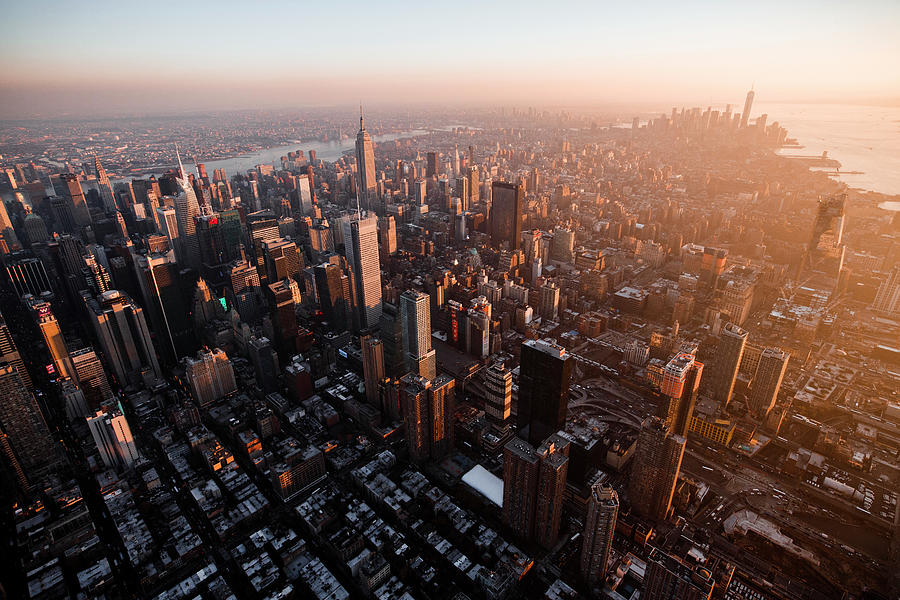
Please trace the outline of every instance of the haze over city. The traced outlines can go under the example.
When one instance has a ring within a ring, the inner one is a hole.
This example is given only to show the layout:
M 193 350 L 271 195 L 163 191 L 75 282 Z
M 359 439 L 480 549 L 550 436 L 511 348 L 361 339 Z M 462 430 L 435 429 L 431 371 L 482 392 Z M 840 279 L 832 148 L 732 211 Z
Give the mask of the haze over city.
M 86 10 L 67 10 L 69 3 L 42 0 L 4 4 L 5 26 L 0 46 L 0 118 L 46 116 L 50 113 L 80 115 L 346 104 L 362 99 L 371 104 L 523 102 L 566 106 L 635 103 L 704 105 L 738 101 L 734 92 L 755 82 L 771 101 L 896 104 L 900 98 L 900 38 L 895 34 L 900 12 L 897 2 L 846 2 L 666 3 L 540 2 L 424 4 L 354 2 L 332 3 L 264 2 L 250 6 L 237 2 L 162 2 L 151 5 L 106 1 L 93 3 Z
M 41 2 L 4 4 L 0 40 L 0 559 L 0 599 L 314 600 L 888 600 L 900 598 L 900 6 L 896 3 L 539 3 Z

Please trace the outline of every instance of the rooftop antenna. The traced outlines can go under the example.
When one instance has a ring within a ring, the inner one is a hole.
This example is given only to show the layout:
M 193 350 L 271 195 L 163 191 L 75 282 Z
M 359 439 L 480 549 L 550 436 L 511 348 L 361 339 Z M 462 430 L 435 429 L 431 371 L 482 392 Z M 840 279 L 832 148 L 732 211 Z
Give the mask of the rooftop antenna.
M 364 130 L 364 126 L 363 109 L 361 101 L 360 102 L 360 131 Z

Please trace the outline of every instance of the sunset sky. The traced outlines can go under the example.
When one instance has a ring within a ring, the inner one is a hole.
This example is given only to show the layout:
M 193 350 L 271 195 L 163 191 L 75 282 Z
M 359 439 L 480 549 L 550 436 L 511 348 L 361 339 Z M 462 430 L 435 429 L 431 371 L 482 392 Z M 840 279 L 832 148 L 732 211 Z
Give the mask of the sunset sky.
M 423 102 L 558 105 L 601 105 L 613 103 L 711 104 L 740 103 L 751 83 L 770 101 L 900 103 L 900 2 L 652 2 L 648 3 L 556 2 L 332 2 L 306 3 L 286 2 L 60 2 L 36 0 L 4 4 L 0 45 L 0 117 L 53 116 L 64 108 L 71 114 L 348 104 L 361 98 L 370 104 Z

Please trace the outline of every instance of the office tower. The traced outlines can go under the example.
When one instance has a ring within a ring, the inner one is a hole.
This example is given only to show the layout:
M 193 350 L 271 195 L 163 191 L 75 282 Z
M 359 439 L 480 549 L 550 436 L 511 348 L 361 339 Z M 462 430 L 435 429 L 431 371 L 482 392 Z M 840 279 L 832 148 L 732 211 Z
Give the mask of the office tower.
M 377 218 L 373 216 L 364 218 L 356 214 L 341 218 L 347 262 L 351 271 L 355 290 L 355 305 L 359 316 L 358 321 L 360 329 L 366 330 L 378 326 L 382 308 L 382 293 L 377 232 Z
M 7 274 L 19 299 L 27 293 L 39 298 L 45 292 L 52 292 L 54 289 L 43 263 L 40 259 L 26 255 L 21 258 L 15 258 L 7 262 L 6 267 Z
M 845 251 L 845 246 L 843 242 L 843 234 L 845 210 L 846 194 L 841 194 L 827 199 L 819 200 L 804 265 L 813 271 L 822 273 L 836 280 L 842 270 Z
M 676 485 L 685 446 L 685 437 L 671 433 L 663 421 L 657 417 L 649 417 L 642 424 L 637 443 L 635 456 L 632 462 L 632 472 L 629 481 L 629 496 L 632 506 L 636 513 L 643 517 L 655 520 L 663 520 L 667 517 Z
M 261 243 L 267 281 L 271 283 L 288 278 L 298 279 L 303 268 L 303 260 L 294 242 L 281 238 L 265 241 Z
M 511 250 L 515 250 L 519 248 L 521 236 L 524 191 L 520 185 L 503 182 L 492 182 L 492 198 L 490 214 L 490 235 L 492 246 L 499 248 L 504 246 Z
M 385 257 L 392 255 L 397 251 L 397 237 L 396 222 L 393 216 L 386 216 L 378 219 L 378 229 L 380 244 L 380 254 Z
M 299 328 L 296 313 L 296 304 L 294 290 L 297 286 L 295 281 L 288 279 L 269 284 L 265 288 L 271 312 L 272 323 L 277 344 L 280 352 L 287 355 L 292 355 L 298 351 L 297 342 Z
M 183 280 L 179 271 L 174 252 L 170 251 L 135 256 L 135 265 L 138 275 L 138 281 L 144 300 L 144 304 L 153 330 L 161 338 L 158 350 L 170 363 L 182 356 L 192 353 L 195 347 L 193 324 L 180 285 Z
M 658 548 L 654 548 L 648 558 L 641 596 L 641 600 L 667 600 L 675 598 L 682 600 L 709 600 L 712 596 L 715 583 L 711 573 L 703 564 L 698 563 L 693 566 Z
M 23 226 L 26 240 L 30 246 L 42 242 L 47 242 L 50 238 L 46 225 L 43 218 L 33 212 L 29 212 L 24 219 Z
M 250 361 L 253 366 L 257 384 L 259 386 L 267 392 L 275 392 L 278 388 L 278 376 L 280 372 L 278 357 L 271 341 L 266 337 L 257 337 L 253 336 L 247 345 L 247 351 Z
M 397 305 L 386 302 L 383 306 L 383 310 L 379 326 L 379 335 L 383 344 L 386 375 L 393 377 L 400 377 L 406 373 L 405 367 L 406 362 L 403 350 L 403 338 L 402 319 Z
M 461 339 L 462 348 L 469 353 L 477 357 L 486 358 L 490 353 L 491 305 L 483 295 L 473 299 L 469 308 L 465 313 L 464 323 Z
M 479 191 L 480 187 L 479 178 L 479 171 L 477 165 L 471 164 L 468 169 L 467 176 L 468 174 L 468 197 L 466 200 L 466 206 L 470 206 L 478 203 L 480 198 Z M 523 194 L 525 190 L 521 190 Z
M 569 441 L 556 433 L 542 443 L 538 451 L 525 440 L 513 437 L 504 447 L 503 472 L 504 487 L 503 491 L 502 516 L 503 522 L 512 529 L 520 539 L 531 540 L 535 538 L 544 547 L 555 542 L 558 531 L 562 499 L 568 465 Z
M 16 370 L 24 386 L 30 390 L 32 387 L 32 382 L 10 331 L 1 313 L 0 315 L 0 367 L 8 365 Z
M 335 331 L 346 331 L 351 329 L 353 314 L 353 298 L 351 290 L 350 280 L 341 267 L 336 264 L 324 263 L 315 267 L 314 272 L 314 277 L 320 305 L 325 318 Z
M 8 215 L 5 202 L 0 198 L 0 253 L 5 254 L 11 251 L 20 249 L 21 245 Z
M 116 207 L 114 194 L 108 176 L 97 155 L 94 155 L 94 164 L 99 186 L 101 199 L 103 203 L 105 212 L 110 215 L 116 211 Z
M 700 273 L 701 282 L 711 289 L 715 289 L 718 282 L 718 278 L 723 272 L 726 264 L 728 252 L 727 249 L 722 249 L 711 247 L 704 247 L 703 255 L 701 260 Z
M 30 312 L 41 333 L 48 350 L 56 372 L 59 377 L 75 378 L 75 373 L 67 347 L 58 322 L 52 312 L 50 303 L 33 297 L 28 297 L 27 304 Z
M 720 332 L 715 362 L 712 367 L 710 375 L 710 392 L 713 399 L 725 406 L 729 405 L 748 337 L 748 333 L 733 323 L 727 323 Z
M 262 305 L 262 292 L 260 284 L 259 274 L 256 268 L 246 260 L 238 260 L 233 263 L 230 272 L 230 293 L 226 290 L 229 307 L 237 311 L 242 320 L 249 323 L 253 322 L 260 316 Z
M 615 531 L 619 505 L 618 495 L 613 488 L 598 481 L 592 484 L 589 497 L 582 542 L 580 571 L 583 578 L 592 587 L 597 587 L 602 585 L 604 581 Z
M 308 174 L 302 174 L 297 177 L 297 184 L 300 213 L 306 216 L 311 216 L 315 214 L 313 196 L 311 176 Z
M 469 185 L 469 181 L 468 177 L 458 177 L 456 180 L 456 186 L 455 193 L 459 200 L 461 213 L 469 209 L 469 200 L 470 196 Z
M 557 319 L 560 291 L 558 285 L 552 282 L 549 282 L 540 287 L 540 312 L 542 319 L 550 321 Z
M 569 383 L 574 361 L 565 348 L 545 340 L 528 340 L 522 344 L 521 353 L 517 418 L 518 436 L 536 446 L 552 434 L 564 428 L 569 394 Z
M 160 206 L 155 209 L 158 231 L 169 239 L 171 248 L 176 248 L 178 235 L 178 223 L 175 209 L 167 206 Z
M 42 473 L 54 460 L 54 442 L 29 386 L 27 387 L 17 368 L 12 363 L 0 364 L 0 396 L 3 400 L 0 404 L 0 448 L 3 452 L 21 487 L 27 491 L 29 479 L 33 480 Z
M 179 175 L 174 179 L 181 191 L 175 198 L 176 221 L 179 235 L 178 242 L 180 247 L 176 249 L 179 261 L 198 270 L 201 263 L 201 256 L 199 250 L 199 243 L 196 233 L 196 225 L 195 220 L 201 213 L 197 198 L 194 189 L 185 172 L 176 147 L 179 169 Z
M 367 400 L 373 407 L 380 407 L 380 398 L 379 387 L 380 383 L 385 377 L 385 373 L 384 350 L 382 341 L 370 335 L 365 335 L 360 337 L 366 396 Z
M 99 452 L 104 465 L 108 468 L 119 470 L 130 470 L 140 457 L 127 421 L 120 409 L 117 407 L 98 410 L 95 415 L 86 419 L 88 426 Z
M 235 378 L 231 362 L 223 350 L 216 348 L 212 350 L 203 349 L 198 353 L 197 358 L 185 358 L 185 374 L 194 399 L 202 408 L 223 398 L 237 389 Z
M 485 393 L 485 414 L 492 423 L 500 426 L 505 425 L 511 413 L 512 372 L 506 369 L 502 362 L 493 362 L 485 371 L 484 381 Z
M 744 107 L 741 117 L 740 127 L 745 128 L 748 126 L 750 113 L 755 94 L 752 88 L 746 96 Z
M 693 354 L 685 352 L 680 352 L 669 361 L 663 370 L 663 376 L 661 386 L 662 398 L 659 408 L 660 416 L 673 433 L 682 436 L 686 435 L 697 396 L 704 365 L 696 360 Z
M 570 441 L 561 434 L 553 434 L 538 447 L 536 453 L 540 460 L 539 467 L 539 476 L 536 496 L 534 526 L 534 536 L 538 544 L 545 549 L 552 549 L 557 541 L 562 511 L 563 497 L 565 489 L 569 461 L 568 457 Z
M 147 369 L 151 369 L 157 378 L 162 378 L 162 373 L 143 310 L 126 293 L 111 289 L 95 298 L 84 296 L 88 315 L 102 352 L 118 383 L 123 386 L 141 382 L 143 372 Z
M 61 187 L 61 192 L 64 199 L 71 212 L 74 224 L 78 229 L 91 224 L 91 219 L 90 214 L 81 185 L 77 177 L 73 174 L 67 173 L 59 174 L 59 183 Z
M 64 403 L 67 419 L 72 422 L 91 416 L 92 412 L 83 391 L 76 382 L 70 379 L 59 381 L 60 393 Z
M 440 170 L 438 162 L 438 156 L 436 152 L 430 151 L 432 152 L 427 152 L 426 159 L 426 177 L 429 178 L 435 177 L 440 174 Z
M 773 347 L 768 347 L 762 352 L 756 374 L 752 382 L 749 402 L 749 406 L 752 412 L 761 417 L 765 417 L 775 405 L 787 366 L 790 355 L 783 350 Z
M 884 280 L 880 285 L 875 297 L 872 307 L 874 311 L 885 313 L 889 315 L 895 315 L 900 313 L 900 265 L 893 268 L 886 276 Z
M 114 397 L 103 366 L 99 358 L 91 346 L 71 352 L 71 358 L 74 370 L 74 378 L 84 393 L 86 401 L 91 408 L 95 409 L 104 403 L 113 399 Z
M 107 268 L 97 260 L 95 256 L 91 255 L 84 256 L 84 267 L 81 271 L 89 289 L 93 294 L 101 294 L 110 290 L 112 286 L 112 282 Z
M 415 462 L 422 462 L 430 457 L 435 460 L 443 458 L 453 446 L 454 385 L 455 380 L 445 375 L 428 380 L 411 372 L 400 379 L 400 402 L 405 421 L 405 433 L 411 460 Z
M 360 129 L 356 138 L 356 154 L 358 197 L 362 206 L 368 210 L 375 210 L 375 204 L 377 199 L 375 166 L 373 144 L 369 134 L 365 129 L 362 109 L 360 106 Z
M 436 372 L 436 363 L 435 352 L 432 347 L 431 338 L 430 298 L 428 294 L 413 290 L 408 290 L 400 296 L 400 311 L 402 320 L 403 348 L 407 363 L 407 370 L 422 376 L 429 380 L 434 379 Z

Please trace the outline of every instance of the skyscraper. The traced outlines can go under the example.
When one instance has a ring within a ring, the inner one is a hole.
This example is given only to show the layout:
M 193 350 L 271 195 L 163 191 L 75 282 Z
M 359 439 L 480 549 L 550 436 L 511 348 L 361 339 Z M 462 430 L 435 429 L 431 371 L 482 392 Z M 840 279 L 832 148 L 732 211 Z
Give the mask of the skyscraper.
M 552 547 L 558 535 L 562 504 L 568 467 L 569 440 L 561 435 L 553 434 L 543 441 L 537 450 L 525 440 L 513 437 L 504 447 L 503 472 L 504 482 L 502 512 L 503 522 L 512 529 L 519 538 L 530 541 L 535 540 L 544 548 Z
M 664 419 L 667 426 L 677 435 L 686 436 L 694 406 L 696 401 L 704 365 L 696 360 L 692 354 L 683 351 L 672 358 L 664 368 L 661 389 L 663 397 L 659 407 L 659 416 Z
M 485 370 L 484 385 L 486 393 L 485 402 L 485 414 L 492 423 L 501 426 L 507 422 L 511 413 L 511 404 L 512 374 L 501 362 L 494 362 Z
M 519 248 L 521 240 L 521 234 L 524 190 L 521 185 L 499 181 L 492 183 L 492 197 L 490 215 L 490 236 L 492 245 L 498 248 L 504 246 L 511 250 L 515 250 Z
M 846 193 L 825 199 L 819 200 L 806 255 L 804 262 L 804 266 L 815 272 L 822 273 L 833 280 L 837 280 L 843 267 L 845 248 L 843 241 Z
M 755 94 L 752 88 L 747 94 L 746 97 L 743 111 L 741 115 L 741 122 L 740 127 L 745 128 L 748 126 L 750 114 Z
M 17 371 L 20 378 L 24 386 L 30 390 L 32 386 L 32 382 L 10 331 L 1 313 L 0 316 L 0 367 L 8 365 Z
M 80 387 L 84 394 L 87 403 L 93 410 L 114 398 L 105 370 L 99 358 L 91 346 L 71 352 L 71 357 L 75 375 L 74 379 L 79 382 Z
M 431 381 L 410 372 L 400 380 L 400 402 L 405 420 L 405 433 L 411 461 L 420 463 L 430 457 L 435 460 L 443 458 L 453 446 L 453 416 L 455 403 L 454 390 L 454 379 L 443 374 Z
M 644 517 L 655 520 L 663 520 L 667 517 L 676 485 L 685 446 L 685 438 L 671 433 L 662 420 L 657 417 L 650 417 L 643 422 L 639 435 L 629 483 L 629 496 L 635 512 Z
M 0 365 L 0 396 L 3 400 L 0 404 L 0 449 L 5 455 L 21 486 L 27 490 L 29 480 L 33 481 L 51 465 L 54 458 L 54 443 L 43 416 L 31 391 L 25 384 L 16 367 L 8 363 Z
M 748 333 L 733 323 L 727 323 L 720 332 L 715 362 L 712 366 L 710 377 L 710 391 L 713 398 L 724 406 L 729 404 L 748 337 Z
M 201 262 L 195 219 L 200 216 L 200 209 L 194 189 L 187 176 L 176 147 L 176 152 L 179 165 L 179 174 L 175 179 L 181 190 L 175 200 L 175 209 L 178 232 L 178 242 L 179 246 L 176 250 L 179 261 L 194 268 L 199 269 Z
M 381 248 L 380 253 L 385 257 L 394 254 L 397 250 L 397 234 L 396 223 L 394 217 L 389 215 L 378 219 L 378 225 Z
M 598 481 L 591 486 L 591 494 L 588 500 L 588 505 L 583 534 L 583 539 L 581 553 L 581 574 L 591 587 L 595 587 L 603 583 L 606 571 L 615 531 L 619 505 L 618 495 L 613 488 Z
M 568 469 L 569 440 L 561 434 L 553 434 L 537 448 L 536 453 L 540 460 L 539 475 L 536 497 L 534 525 L 534 535 L 538 544 L 545 549 L 552 549 L 557 541 L 562 511 L 563 497 L 565 489 Z
M 98 157 L 95 153 L 94 160 L 94 165 L 98 181 L 101 199 L 103 203 L 106 214 L 112 214 L 116 212 L 116 208 L 115 197 L 107 174 Z
M 95 415 L 86 419 L 88 426 L 105 467 L 118 470 L 130 470 L 139 456 L 129 425 L 125 417 L 118 408 L 98 410 Z
M 183 279 L 180 275 L 174 252 L 170 250 L 166 253 L 154 252 L 135 257 L 135 264 L 138 274 L 138 280 L 153 330 L 161 338 L 158 349 L 163 356 L 168 357 L 169 362 L 173 362 L 179 357 L 192 353 L 196 346 L 190 314 L 180 287 Z
M 879 287 L 872 306 L 873 310 L 891 315 L 895 315 L 900 313 L 900 265 L 896 265 L 887 275 Z
M 353 316 L 354 302 L 349 278 L 337 264 L 329 263 L 325 263 L 315 266 L 314 275 L 320 306 L 325 318 L 335 331 L 346 331 L 350 329 Z
M 756 374 L 752 382 L 749 404 L 752 412 L 761 417 L 767 416 L 769 412 L 774 407 L 787 366 L 790 355 L 779 348 L 767 347 L 762 352 Z
M 380 392 L 379 387 L 380 383 L 385 376 L 385 369 L 383 345 L 382 341 L 370 335 L 364 335 L 360 339 L 363 363 L 363 371 L 364 375 L 366 396 L 367 400 L 373 407 L 380 407 Z
M 406 373 L 405 368 L 406 362 L 403 351 L 403 343 L 402 320 L 398 306 L 385 301 L 380 319 L 379 330 L 384 349 L 385 371 L 388 376 L 399 377 Z
M 62 194 L 74 220 L 74 225 L 80 228 L 91 224 L 91 219 L 90 214 L 81 185 L 77 177 L 73 174 L 67 173 L 59 174 L 59 183 L 61 187 Z
M 528 340 L 522 344 L 521 353 L 517 418 L 518 435 L 533 445 L 538 445 L 555 432 L 564 429 L 569 393 L 569 383 L 574 361 L 565 348 L 545 340 Z
M 213 350 L 205 349 L 200 351 L 196 359 L 190 357 L 185 359 L 185 373 L 194 399 L 202 408 L 224 397 L 237 389 L 231 362 L 223 350 L 217 348 Z
M 377 198 L 373 143 L 364 125 L 364 120 L 361 106 L 360 109 L 360 129 L 356 138 L 356 154 L 357 176 L 358 195 L 361 205 L 368 210 L 376 210 L 376 202 Z
M 359 314 L 359 328 L 365 330 L 378 326 L 382 309 L 382 292 L 376 217 L 363 217 L 355 214 L 341 218 L 347 262 L 352 272 L 355 289 L 356 307 Z
M 76 378 L 71 359 L 61 329 L 52 311 L 50 303 L 30 296 L 28 300 L 28 306 L 34 320 L 40 330 L 58 376 L 63 377 Z
M 126 294 L 117 290 L 111 290 L 95 298 L 84 296 L 90 322 L 99 341 L 101 351 L 120 385 L 140 382 L 143 369 L 151 369 L 156 377 L 163 377 L 142 308 L 138 305 Z
M 407 362 L 407 369 L 430 380 L 436 376 L 436 365 L 435 352 L 432 347 L 431 338 L 430 298 L 428 294 L 413 290 L 408 290 L 400 296 L 400 312 L 402 320 L 403 342 L 403 347 Z

